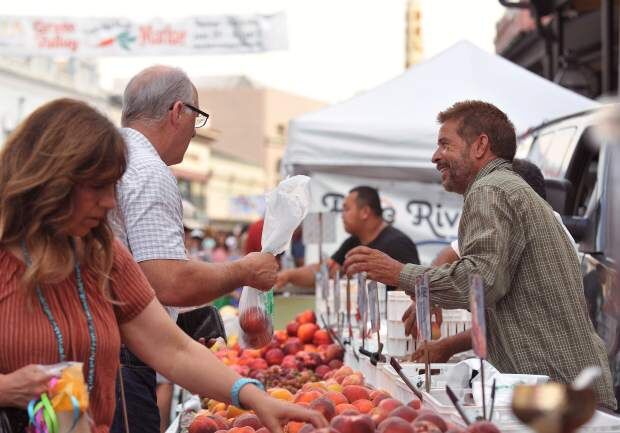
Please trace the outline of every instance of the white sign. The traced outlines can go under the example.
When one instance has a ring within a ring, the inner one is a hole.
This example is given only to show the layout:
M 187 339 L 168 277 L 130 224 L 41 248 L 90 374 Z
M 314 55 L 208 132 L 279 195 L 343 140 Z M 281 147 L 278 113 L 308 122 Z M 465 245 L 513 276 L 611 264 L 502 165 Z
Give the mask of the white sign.
M 405 233 L 415 242 L 423 264 L 429 264 L 439 250 L 457 237 L 463 198 L 456 194 L 446 192 L 440 184 L 382 180 L 345 176 L 323 173 L 314 173 L 311 177 L 311 195 L 313 200 L 311 211 L 327 211 L 341 213 L 344 198 L 353 187 L 364 185 L 378 188 L 383 208 L 383 216 L 386 221 Z M 332 254 L 349 235 L 345 232 L 341 221 L 339 220 L 336 243 L 324 247 L 325 253 Z M 308 263 L 313 258 L 307 257 Z
M 283 12 L 274 15 L 212 16 L 198 16 L 172 21 L 156 19 L 144 22 L 135 22 L 125 18 L 84 18 L 0 16 L 0 49 L 4 55 L 21 56 L 43 55 L 56 56 L 84 56 L 88 57 L 158 55 L 198 55 L 240 53 L 254 53 L 287 48 L 286 18 Z

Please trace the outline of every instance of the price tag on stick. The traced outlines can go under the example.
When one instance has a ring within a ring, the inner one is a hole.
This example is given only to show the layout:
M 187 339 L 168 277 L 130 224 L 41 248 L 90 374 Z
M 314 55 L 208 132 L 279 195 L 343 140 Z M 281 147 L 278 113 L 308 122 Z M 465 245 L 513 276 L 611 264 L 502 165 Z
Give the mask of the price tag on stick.
M 487 341 L 484 300 L 484 288 L 483 281 L 480 275 L 476 274 L 472 274 L 470 277 L 470 305 L 472 317 L 472 327 L 471 331 L 472 335 L 472 345 L 474 353 L 480 358 L 485 359 L 487 358 Z
M 377 282 L 371 280 L 368 284 L 369 316 L 370 314 L 371 332 L 374 333 L 378 333 L 380 330 L 380 312 L 379 308 L 378 287 Z
M 334 311 L 337 317 L 339 317 L 341 310 L 341 281 L 340 272 L 338 269 L 335 274 L 333 283 L 334 297 Z
M 483 281 L 480 275 L 476 274 L 470 274 L 470 306 L 472 318 L 472 326 L 471 330 L 473 351 L 480 358 L 480 373 L 482 397 L 483 416 L 486 420 L 486 395 L 485 384 L 484 361 L 487 356 L 487 348 L 486 325 L 485 314 L 484 291 Z
M 418 332 L 418 335 L 420 339 L 427 341 L 431 340 L 430 308 L 430 291 L 428 278 L 428 274 L 424 274 L 417 279 L 417 283 L 415 287 L 416 316 Z
M 368 311 L 368 296 L 366 284 L 366 273 L 358 273 L 358 309 L 360 320 L 360 324 L 361 338 L 365 339 L 367 331 Z

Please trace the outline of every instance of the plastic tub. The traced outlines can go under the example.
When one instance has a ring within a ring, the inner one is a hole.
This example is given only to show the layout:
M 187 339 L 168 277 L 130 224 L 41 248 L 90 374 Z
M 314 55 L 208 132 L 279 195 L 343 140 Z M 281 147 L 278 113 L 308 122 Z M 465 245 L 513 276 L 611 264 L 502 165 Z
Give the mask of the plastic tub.
M 400 321 L 404 313 L 411 304 L 411 298 L 402 291 L 389 291 L 387 294 L 387 320 L 396 320 Z

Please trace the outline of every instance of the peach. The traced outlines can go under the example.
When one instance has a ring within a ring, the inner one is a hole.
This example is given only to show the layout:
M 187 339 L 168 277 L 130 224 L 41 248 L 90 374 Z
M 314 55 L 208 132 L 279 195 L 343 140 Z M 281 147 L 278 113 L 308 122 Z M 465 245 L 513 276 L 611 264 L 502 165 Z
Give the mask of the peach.
M 411 425 L 415 433 L 441 433 L 441 431 L 435 424 L 428 421 L 420 420 L 415 420 Z
M 390 416 L 380 423 L 377 430 L 379 433 L 413 433 L 413 429 L 410 423 L 399 417 L 394 417 Z
M 262 358 L 257 358 L 259 359 L 252 359 L 248 364 L 249 368 L 253 370 L 263 370 L 267 369 L 269 365 L 267 361 L 266 360 Z
M 374 406 L 370 400 L 364 399 L 359 399 L 352 403 L 361 413 L 365 414 L 371 412 L 374 408 Z
M 369 390 L 363 386 L 355 385 L 350 385 L 345 387 L 344 385 L 342 393 L 349 401 L 351 404 L 357 400 L 364 399 L 369 400 Z
M 252 428 L 248 426 L 244 426 L 242 427 L 234 427 L 229 430 L 228 429 L 228 433 L 255 433 L 255 430 Z
M 389 413 L 393 411 L 395 409 L 403 405 L 400 401 L 392 398 L 387 398 L 380 401 L 377 407 L 381 407 Z
M 492 422 L 486 421 L 478 421 L 473 423 L 467 428 L 466 433 L 500 433 L 500 431 Z
M 364 379 L 362 374 L 360 373 L 355 373 L 346 377 L 342 380 L 341 385 L 344 387 L 351 385 L 363 385 L 364 383 Z
M 343 378 L 349 375 L 354 373 L 353 369 L 351 367 L 347 366 L 344 366 L 339 369 L 338 370 L 335 375 L 336 377 L 334 378 L 338 379 L 338 377 L 342 377 Z
M 343 414 L 350 411 L 354 413 L 354 414 L 358 414 L 360 412 L 359 411 L 356 407 L 351 404 L 347 403 L 343 403 L 336 405 L 336 414 L 339 415 Z
M 331 400 L 334 405 L 344 404 L 348 404 L 348 399 L 340 392 L 339 392 L 331 390 L 329 391 L 323 396 Z M 329 385 L 328 388 L 329 390 Z
M 286 424 L 286 431 L 289 433 L 299 433 L 301 429 L 306 423 L 294 421 L 291 421 Z
M 261 427 L 260 429 L 256 430 L 256 433 L 271 433 L 270 430 L 265 427 Z
M 297 337 L 302 344 L 311 343 L 313 338 L 314 338 L 314 334 L 318 328 L 314 323 L 303 323 L 305 324 L 299 325 L 299 329 L 297 329 Z
M 331 371 L 329 366 L 325 365 L 319 365 L 315 370 L 315 372 L 320 378 L 324 378 L 326 374 L 330 371 Z
M 209 416 L 202 415 L 200 416 L 196 416 L 190 425 L 188 429 L 188 433 L 216 433 L 214 432 L 220 429 L 220 428 L 216 422 Z
M 327 330 L 322 329 L 318 329 L 314 334 L 313 339 L 313 344 L 317 346 L 324 345 L 332 344 L 333 342 L 331 337 Z
M 217 423 L 219 429 L 222 429 L 227 430 L 230 428 L 230 424 L 226 418 L 220 415 L 215 414 L 210 417 Z
M 415 396 L 412 400 L 407 403 L 407 406 L 412 408 L 418 410 L 421 408 L 421 401 L 416 397 Z
M 303 346 L 299 340 L 299 339 L 295 337 L 296 338 L 291 338 L 284 344 L 282 348 L 285 355 L 294 355 L 299 352 L 303 350 Z
M 240 314 L 239 323 L 241 329 L 247 333 L 253 334 L 257 334 L 265 332 L 268 328 L 269 325 L 267 316 L 265 312 L 262 308 L 258 307 L 250 307 L 245 310 Z
M 416 421 L 427 421 L 433 424 L 439 428 L 444 433 L 447 429 L 447 425 L 443 418 L 434 412 L 430 410 L 421 410 L 418 414 Z
M 340 433 L 340 432 L 332 427 L 326 427 L 319 429 L 315 430 L 315 433 Z
M 247 426 L 251 427 L 256 430 L 262 427 L 262 424 L 258 417 L 255 414 L 247 413 L 239 416 L 234 420 L 233 427 L 243 427 Z
M 286 330 L 287 334 L 291 337 L 295 337 L 297 336 L 297 332 L 299 327 L 299 323 L 295 321 L 294 321 L 287 323 Z
M 278 348 L 274 348 L 269 350 L 265 353 L 265 359 L 267 363 L 267 364 L 272 365 L 277 365 L 281 364 L 284 358 L 284 354 L 282 350 Z
M 340 359 L 333 359 L 329 361 L 327 365 L 333 370 L 337 370 L 338 368 L 342 367 L 343 363 Z
M 329 421 L 336 415 L 336 408 L 334 404 L 330 399 L 325 397 L 322 397 L 315 400 L 310 404 L 310 408 L 319 412 Z
M 326 349 L 325 353 L 326 359 L 328 362 L 334 360 L 339 360 L 341 361 L 344 357 L 344 349 L 338 344 L 330 344 Z
M 310 323 L 316 323 L 316 316 L 313 310 L 307 310 L 300 313 L 296 316 L 295 321 L 301 324 Z
M 374 424 L 370 416 L 366 415 L 338 415 L 332 419 L 330 426 L 332 427 L 341 433 L 374 433 Z
M 312 424 L 306 423 L 300 428 L 299 433 L 311 433 L 315 431 L 315 427 Z
M 278 330 L 274 331 L 274 337 L 276 341 L 280 344 L 284 343 L 288 338 L 288 336 L 287 331 L 283 330 Z
M 446 432 L 447 433 L 466 433 L 466 430 L 456 426 L 452 426 L 451 428 L 450 426 Z
M 390 399 L 392 397 L 388 394 L 384 393 L 378 393 L 373 396 L 372 392 L 371 394 L 371 400 L 375 406 L 377 406 L 381 403 L 380 402 L 386 399 Z
M 313 344 L 304 344 L 304 351 L 310 353 L 318 353 L 318 348 Z
M 384 420 L 388 417 L 388 414 L 384 409 L 376 407 L 370 412 L 370 415 L 372 419 L 375 424 L 375 426 L 377 426 Z
M 410 423 L 416 419 L 418 415 L 418 411 L 410 407 L 406 406 L 400 406 L 392 411 L 389 415 L 391 417 L 399 417 L 405 420 Z

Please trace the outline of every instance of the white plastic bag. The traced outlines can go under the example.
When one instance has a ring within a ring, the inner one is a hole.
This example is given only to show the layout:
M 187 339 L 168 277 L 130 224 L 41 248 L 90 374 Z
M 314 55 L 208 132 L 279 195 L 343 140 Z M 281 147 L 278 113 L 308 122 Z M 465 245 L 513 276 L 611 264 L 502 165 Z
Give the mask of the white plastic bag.
M 310 204 L 309 176 L 292 176 L 283 181 L 272 191 L 266 196 L 266 209 L 261 242 L 262 246 L 262 252 L 278 255 L 288 249 L 294 231 L 301 223 L 307 214 Z M 251 287 L 245 286 L 242 292 L 239 305 L 239 318 L 241 342 L 247 347 L 257 348 L 262 347 L 270 342 L 273 334 L 273 326 L 271 317 L 273 306 L 273 295 L 272 291 L 265 293 Z

